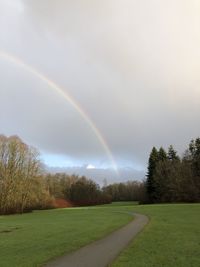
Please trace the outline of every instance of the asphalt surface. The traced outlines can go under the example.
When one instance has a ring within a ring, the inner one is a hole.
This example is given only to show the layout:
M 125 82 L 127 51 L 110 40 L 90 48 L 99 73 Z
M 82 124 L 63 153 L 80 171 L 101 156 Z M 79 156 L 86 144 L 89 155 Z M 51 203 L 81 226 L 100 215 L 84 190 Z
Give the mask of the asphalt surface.
M 128 245 L 143 228 L 147 224 L 149 220 L 147 216 L 134 213 L 130 213 L 134 216 L 134 220 L 127 225 L 114 232 L 102 239 L 94 242 L 74 252 L 61 257 L 53 261 L 52 261 L 45 265 L 47 267 L 105 267 L 114 261 L 121 251 L 128 246 Z

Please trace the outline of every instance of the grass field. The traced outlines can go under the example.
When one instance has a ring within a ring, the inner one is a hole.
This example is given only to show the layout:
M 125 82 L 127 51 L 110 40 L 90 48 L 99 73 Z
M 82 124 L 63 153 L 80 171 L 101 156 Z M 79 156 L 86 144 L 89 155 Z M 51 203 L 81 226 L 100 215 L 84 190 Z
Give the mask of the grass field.
M 150 222 L 136 239 L 120 256 L 111 267 L 200 267 L 200 204 L 149 205 L 141 206 L 134 203 L 124 202 L 126 203 L 114 203 L 110 205 L 88 208 L 65 209 L 44 211 L 37 211 L 30 214 L 6 216 L 0 216 L 0 267 L 30 267 L 39 266 L 51 258 L 76 249 L 104 236 L 123 225 L 129 222 L 133 217 L 119 211 L 132 211 L 148 215 L 150 218 Z
M 39 266 L 51 258 L 78 249 L 78 248 L 104 236 L 123 225 L 128 223 L 133 218 L 129 215 L 111 211 L 114 209 L 100 208 L 94 207 L 92 208 L 60 209 L 56 210 L 38 211 L 29 214 L 6 216 L 0 216 L 0 267 L 28 267 Z
M 200 267 L 200 204 L 174 204 L 172 205 L 155 205 L 137 206 L 132 209 L 136 212 L 148 215 L 151 219 L 150 223 L 146 226 L 144 230 L 120 256 L 112 266 L 113 267 Z

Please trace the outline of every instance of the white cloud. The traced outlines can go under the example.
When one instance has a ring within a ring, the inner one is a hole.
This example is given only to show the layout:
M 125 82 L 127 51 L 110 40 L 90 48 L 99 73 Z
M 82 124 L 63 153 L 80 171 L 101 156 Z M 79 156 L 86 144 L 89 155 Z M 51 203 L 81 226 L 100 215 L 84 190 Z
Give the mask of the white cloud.
M 96 167 L 94 165 L 90 164 L 89 163 L 86 167 L 86 169 L 89 169 L 87 170 L 91 169 L 95 169 Z

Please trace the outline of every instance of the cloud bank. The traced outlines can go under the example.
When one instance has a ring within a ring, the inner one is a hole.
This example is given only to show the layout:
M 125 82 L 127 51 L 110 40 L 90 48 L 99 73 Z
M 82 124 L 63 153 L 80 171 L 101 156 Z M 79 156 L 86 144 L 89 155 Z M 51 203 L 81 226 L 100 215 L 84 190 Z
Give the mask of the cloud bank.
M 106 0 L 100 1 L 88 0 L 64 1 L 66 0 L 21 1 L 1 0 L 0 5 L 0 49 L 16 56 L 53 80 L 71 94 L 96 125 L 110 148 L 119 166 L 145 170 L 148 154 L 153 145 L 166 147 L 173 143 L 181 153 L 190 139 L 199 135 L 200 129 L 199 119 L 200 109 L 200 15 L 200 1 L 172 0 L 167 1 L 151 0 L 134 1 L 130 0 Z M 0 93 L 0 131 L 5 134 L 18 134 L 26 141 L 40 149 L 44 155 L 51 154 L 64 155 L 70 159 L 71 165 L 75 162 L 102 167 L 109 167 L 110 163 L 103 148 L 90 128 L 73 107 L 47 85 L 20 67 L 0 58 L 0 78 L 1 82 Z

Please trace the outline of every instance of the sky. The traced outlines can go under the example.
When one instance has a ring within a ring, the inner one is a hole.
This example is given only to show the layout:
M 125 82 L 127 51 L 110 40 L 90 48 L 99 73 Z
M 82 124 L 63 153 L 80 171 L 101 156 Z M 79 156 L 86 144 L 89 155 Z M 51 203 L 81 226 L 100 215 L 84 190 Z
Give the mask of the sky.
M 167 148 L 171 143 L 182 154 L 190 140 L 199 136 L 200 130 L 199 116 L 200 108 L 200 0 L 100 0 L 0 0 L 0 133 L 7 135 L 18 135 L 27 143 L 37 148 L 41 153 L 41 158 L 49 168 L 63 168 L 79 172 L 92 170 L 92 174 L 103 172 L 102 177 L 114 173 L 111 179 L 126 179 L 127 175 L 142 178 L 145 174 L 149 154 L 153 146 Z M 115 168 L 119 168 L 118 175 Z

